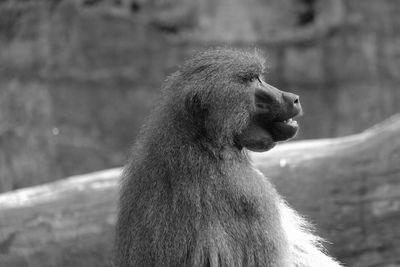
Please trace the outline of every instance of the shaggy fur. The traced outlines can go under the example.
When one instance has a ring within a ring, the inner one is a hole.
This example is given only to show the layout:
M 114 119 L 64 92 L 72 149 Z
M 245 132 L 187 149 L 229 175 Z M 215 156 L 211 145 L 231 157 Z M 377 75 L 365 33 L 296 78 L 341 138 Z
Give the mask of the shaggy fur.
M 185 63 L 179 70 L 168 79 L 164 87 L 162 100 L 147 120 L 139 135 L 130 160 L 125 169 L 122 185 L 116 239 L 117 265 L 121 267 L 138 266 L 264 266 L 268 267 L 309 266 L 341 266 L 321 251 L 318 238 L 312 235 L 303 219 L 285 204 L 269 180 L 253 167 L 247 155 L 247 150 L 237 142 L 249 126 L 255 110 L 253 98 L 249 89 L 249 82 L 262 73 L 264 62 L 258 54 L 225 49 L 202 52 Z M 276 116 L 272 109 L 270 117 Z

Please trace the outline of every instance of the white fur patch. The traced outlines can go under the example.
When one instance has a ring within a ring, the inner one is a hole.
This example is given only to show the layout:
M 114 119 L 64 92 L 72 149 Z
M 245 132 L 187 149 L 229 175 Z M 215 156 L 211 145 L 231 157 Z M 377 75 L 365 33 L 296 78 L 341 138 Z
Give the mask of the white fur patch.
M 343 265 L 325 253 L 322 243 L 324 240 L 312 233 L 312 226 L 294 210 L 288 206 L 288 205 L 283 199 L 278 196 L 280 216 L 281 223 L 289 245 L 288 257 L 286 267 L 343 267 Z M 254 169 L 257 173 L 266 179 L 262 172 L 255 168 Z
M 321 243 L 322 239 L 320 237 L 316 236 L 311 233 L 311 228 L 308 222 L 287 205 L 284 200 L 280 200 L 279 207 L 282 226 L 286 234 L 290 248 L 288 262 L 288 266 L 293 267 L 339 267 L 343 265 L 324 253 L 324 249 Z

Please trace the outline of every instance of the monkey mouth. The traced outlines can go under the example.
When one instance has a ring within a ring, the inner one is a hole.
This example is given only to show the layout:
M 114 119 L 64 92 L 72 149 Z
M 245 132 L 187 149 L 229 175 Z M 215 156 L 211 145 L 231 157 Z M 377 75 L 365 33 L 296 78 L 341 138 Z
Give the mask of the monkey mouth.
M 237 137 L 237 142 L 240 146 L 245 147 L 251 151 L 260 152 L 266 151 L 270 149 L 278 142 L 285 141 L 295 137 L 299 129 L 298 123 L 294 118 L 302 114 L 302 110 L 300 105 L 297 107 L 290 110 L 282 109 L 277 115 L 272 118 L 270 114 L 262 111 L 255 114 L 251 119 L 250 123 L 243 133 Z
M 282 123 L 287 124 L 289 126 L 294 127 L 298 127 L 298 122 L 292 118 L 290 118 L 281 122 Z
M 276 142 L 285 141 L 292 138 L 297 134 L 299 127 L 298 123 L 293 117 L 276 121 L 267 121 L 262 116 L 258 116 L 253 118 L 252 122 L 242 135 L 237 140 L 241 147 L 243 146 L 252 151 L 259 152 L 267 151 L 268 150 L 275 146 Z
M 281 121 L 277 121 L 273 122 L 269 125 L 267 130 L 271 135 L 276 142 L 280 141 L 284 141 L 294 137 L 297 133 L 299 128 L 297 121 L 292 118 L 289 118 L 289 119 Z
M 298 122 L 292 118 L 290 118 L 285 120 L 279 121 L 274 121 L 273 124 L 277 126 L 291 128 L 298 129 L 299 127 Z
M 289 114 L 275 118 L 275 120 L 265 126 L 267 127 L 263 128 L 270 133 L 274 141 L 278 142 L 280 141 L 284 141 L 293 138 L 297 133 L 299 129 L 299 127 L 298 123 L 295 119 L 297 116 L 302 114 L 302 108 L 295 110 Z

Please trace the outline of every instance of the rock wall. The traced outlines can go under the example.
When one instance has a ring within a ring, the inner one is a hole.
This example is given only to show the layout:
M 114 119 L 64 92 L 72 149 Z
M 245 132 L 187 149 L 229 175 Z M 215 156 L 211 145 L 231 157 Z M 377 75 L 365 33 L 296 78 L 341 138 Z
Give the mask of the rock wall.
M 158 95 L 160 85 L 167 74 L 173 72 L 178 64 L 197 50 L 224 45 L 246 48 L 258 47 L 266 54 L 270 67 L 266 77 L 269 82 L 282 89 L 299 93 L 306 114 L 299 121 L 303 125 L 298 139 L 342 136 L 360 131 L 400 111 L 399 73 L 400 69 L 400 20 L 397 15 L 400 10 L 400 4 L 395 1 L 353 0 L 348 1 L 260 0 L 203 0 L 60 0 L 56 1 L 38 0 L 8 0 L 0 2 L 0 192 L 49 181 L 71 175 L 121 165 L 124 161 L 139 127 Z

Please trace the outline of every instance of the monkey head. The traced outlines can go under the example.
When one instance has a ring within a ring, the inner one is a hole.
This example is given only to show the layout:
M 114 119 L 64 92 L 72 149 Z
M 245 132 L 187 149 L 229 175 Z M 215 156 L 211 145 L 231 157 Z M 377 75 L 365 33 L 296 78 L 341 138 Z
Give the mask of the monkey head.
M 302 110 L 299 99 L 297 95 L 279 90 L 265 82 L 258 75 L 253 78 L 249 84 L 250 91 L 253 95 L 255 108 L 251 114 L 249 124 L 237 138 L 237 142 L 248 149 L 253 151 L 260 152 L 268 150 L 274 146 L 276 142 L 287 140 L 295 136 L 299 128 L 297 121 L 293 119 L 302 112 Z
M 173 76 L 168 86 L 173 93 L 166 94 L 174 97 L 169 100 L 179 106 L 180 98 L 184 104 L 186 113 L 181 119 L 189 118 L 190 128 L 197 138 L 221 146 L 234 146 L 240 149 L 244 148 L 259 152 L 271 149 L 277 142 L 287 140 L 295 136 L 299 128 L 297 123 L 293 118 L 302 112 L 298 96 L 290 93 L 281 91 L 263 81 L 262 75 L 264 68 L 264 60 L 257 52 L 246 52 L 229 49 L 216 49 L 218 50 L 207 51 L 199 54 L 182 65 L 179 71 Z

